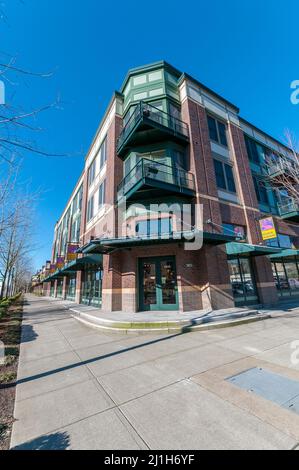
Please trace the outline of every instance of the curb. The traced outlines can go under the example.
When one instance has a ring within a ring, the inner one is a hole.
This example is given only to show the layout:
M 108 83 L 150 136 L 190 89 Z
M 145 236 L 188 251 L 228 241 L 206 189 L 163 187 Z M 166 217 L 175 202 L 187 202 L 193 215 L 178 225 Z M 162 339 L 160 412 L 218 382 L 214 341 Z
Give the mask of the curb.
M 246 324 L 271 318 L 271 314 L 262 314 L 258 313 L 254 315 L 250 315 L 239 318 L 194 325 L 190 325 L 189 321 L 181 322 L 177 321 L 171 322 L 151 322 L 146 327 L 146 323 L 142 323 L 136 328 L 136 323 L 124 322 L 113 322 L 115 321 L 94 317 L 86 313 L 83 314 L 78 310 L 70 308 L 71 316 L 80 322 L 89 327 L 104 331 L 109 333 L 128 334 L 156 334 L 160 333 L 164 334 L 179 333 L 184 333 L 209 330 L 235 326 Z

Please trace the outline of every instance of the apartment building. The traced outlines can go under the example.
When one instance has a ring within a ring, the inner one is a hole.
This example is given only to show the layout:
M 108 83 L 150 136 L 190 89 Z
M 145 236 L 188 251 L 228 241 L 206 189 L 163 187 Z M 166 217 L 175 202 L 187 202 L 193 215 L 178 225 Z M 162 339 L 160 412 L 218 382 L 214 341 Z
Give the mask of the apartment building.
M 105 311 L 120 311 L 173 310 L 182 312 L 210 308 L 216 309 L 241 305 L 274 304 L 283 299 L 299 295 L 298 247 L 299 243 L 299 207 L 280 184 L 277 175 L 287 175 L 286 161 L 293 166 L 295 157 L 292 150 L 243 119 L 237 107 L 192 77 L 162 61 L 129 70 L 120 91 L 114 93 L 87 154 L 83 171 L 55 228 L 51 264 L 42 280 L 43 294 L 100 307 Z M 275 235 L 264 240 L 261 221 L 274 222 Z M 195 241 L 199 233 L 203 245 L 197 250 Z

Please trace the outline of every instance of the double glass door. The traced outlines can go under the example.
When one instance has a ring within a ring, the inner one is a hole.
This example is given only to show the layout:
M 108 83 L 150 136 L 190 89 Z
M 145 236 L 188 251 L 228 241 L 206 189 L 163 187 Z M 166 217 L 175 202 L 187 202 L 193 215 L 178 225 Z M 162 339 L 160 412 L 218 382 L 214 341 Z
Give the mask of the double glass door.
M 74 276 L 70 276 L 67 280 L 67 286 L 66 299 L 69 300 L 75 300 L 76 288 L 76 275 L 72 275 Z
M 230 279 L 233 293 L 236 305 L 240 305 L 253 304 L 258 302 L 258 298 L 255 280 L 251 266 L 250 258 L 242 258 L 240 257 L 238 258 L 228 260 L 229 269 L 230 275 Z
M 161 257 L 157 258 L 145 258 L 139 260 L 139 307 L 141 311 L 150 310 L 174 310 L 178 309 L 178 302 L 177 281 L 175 263 L 175 257 Z
M 83 275 L 82 288 L 82 292 L 81 303 L 86 305 L 90 305 L 100 307 L 102 302 L 102 271 L 100 270 L 98 271 L 85 271 Z

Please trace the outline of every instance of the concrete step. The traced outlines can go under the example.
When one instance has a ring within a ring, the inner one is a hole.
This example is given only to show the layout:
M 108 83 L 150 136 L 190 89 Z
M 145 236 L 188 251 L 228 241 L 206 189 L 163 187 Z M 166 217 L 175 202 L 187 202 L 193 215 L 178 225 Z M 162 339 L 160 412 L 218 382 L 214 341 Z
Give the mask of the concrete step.
M 204 316 L 197 317 L 190 319 L 159 321 L 121 321 L 108 319 L 100 316 L 99 311 L 84 311 L 71 308 L 71 314 L 74 318 L 88 326 L 106 331 L 121 333 L 165 333 L 171 333 L 195 331 L 237 325 L 265 319 L 271 316 L 267 314 L 262 314 L 257 310 L 249 310 L 225 314 L 208 314 Z

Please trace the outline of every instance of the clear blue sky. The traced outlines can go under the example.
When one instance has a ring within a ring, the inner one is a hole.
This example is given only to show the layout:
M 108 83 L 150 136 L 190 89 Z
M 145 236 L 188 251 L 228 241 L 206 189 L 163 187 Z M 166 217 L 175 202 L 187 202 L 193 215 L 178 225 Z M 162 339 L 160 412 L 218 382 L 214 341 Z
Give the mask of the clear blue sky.
M 173 1 L 153 0 L 146 2 L 136 1 L 60 0 L 5 0 L 8 25 L 1 25 L 0 38 L 0 50 L 18 56 L 18 65 L 33 71 L 56 70 L 54 77 L 47 79 L 26 78 L 14 86 L 7 86 L 8 95 L 14 94 L 14 102 L 27 107 L 37 107 L 53 102 L 58 94 L 63 102 L 63 110 L 52 110 L 39 117 L 39 123 L 45 130 L 36 136 L 39 146 L 49 151 L 73 155 L 65 158 L 47 158 L 27 154 L 24 160 L 22 172 L 23 179 L 30 179 L 33 187 L 42 187 L 45 191 L 38 207 L 36 237 L 39 248 L 35 256 L 35 268 L 39 267 L 50 256 L 54 224 L 63 209 L 83 166 L 84 157 L 98 124 L 114 90 L 119 88 L 128 69 L 132 67 L 163 59 L 193 76 L 241 108 L 241 115 L 280 140 L 286 127 L 298 134 L 299 107 L 290 103 L 290 82 L 299 78 L 298 43 L 298 2 L 294 0 L 255 0 Z

